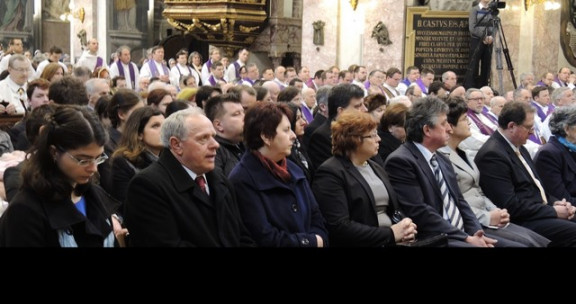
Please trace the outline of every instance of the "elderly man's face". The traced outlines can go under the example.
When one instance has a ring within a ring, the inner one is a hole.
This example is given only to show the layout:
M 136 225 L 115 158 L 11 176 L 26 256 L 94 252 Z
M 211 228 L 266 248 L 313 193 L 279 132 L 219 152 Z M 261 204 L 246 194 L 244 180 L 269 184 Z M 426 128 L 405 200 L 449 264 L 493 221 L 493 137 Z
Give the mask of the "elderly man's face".
M 214 169 L 215 163 L 216 152 L 219 147 L 218 143 L 215 139 L 216 132 L 211 121 L 204 116 L 192 116 L 187 118 L 185 124 L 188 131 L 188 135 L 186 139 L 180 140 L 175 138 L 176 143 L 172 143 L 171 148 L 181 163 L 198 175 L 207 173 Z

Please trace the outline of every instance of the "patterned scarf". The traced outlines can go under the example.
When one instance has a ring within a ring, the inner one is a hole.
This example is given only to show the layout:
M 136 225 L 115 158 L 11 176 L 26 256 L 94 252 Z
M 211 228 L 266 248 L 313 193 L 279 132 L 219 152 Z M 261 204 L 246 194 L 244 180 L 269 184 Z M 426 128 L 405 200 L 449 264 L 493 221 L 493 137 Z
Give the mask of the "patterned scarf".
M 277 163 L 264 156 L 257 150 L 253 150 L 252 152 L 260 161 L 263 166 L 276 178 L 285 183 L 287 183 L 291 180 L 291 176 L 287 168 L 287 161 L 285 157 L 278 163 Z

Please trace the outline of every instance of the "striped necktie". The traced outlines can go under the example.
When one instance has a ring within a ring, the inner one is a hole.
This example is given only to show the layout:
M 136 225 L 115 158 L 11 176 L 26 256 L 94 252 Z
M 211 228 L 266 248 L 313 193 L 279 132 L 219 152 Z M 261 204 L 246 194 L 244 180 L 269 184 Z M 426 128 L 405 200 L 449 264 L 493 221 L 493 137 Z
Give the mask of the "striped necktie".
M 436 158 L 436 155 L 433 155 L 430 161 L 430 163 L 433 169 L 435 177 L 440 188 L 442 196 L 444 211 L 444 218 L 448 221 L 454 226 L 461 230 L 463 229 L 463 221 L 461 215 L 450 194 Z

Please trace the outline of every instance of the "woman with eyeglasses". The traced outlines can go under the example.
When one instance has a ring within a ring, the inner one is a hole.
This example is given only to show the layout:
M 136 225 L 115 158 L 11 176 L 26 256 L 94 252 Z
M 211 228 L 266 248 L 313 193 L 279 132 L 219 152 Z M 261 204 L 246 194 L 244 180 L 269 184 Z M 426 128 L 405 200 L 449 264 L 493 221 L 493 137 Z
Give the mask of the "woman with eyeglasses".
M 0 219 L 0 247 L 113 247 L 116 239 L 113 230 L 113 223 L 118 223 L 111 218 L 118 205 L 117 201 L 112 198 L 99 186 L 92 184 L 92 179 L 97 170 L 97 166 L 107 159 L 103 146 L 107 140 L 107 134 L 95 115 L 85 108 L 69 106 L 61 106 L 56 108 L 50 122 L 43 127 L 33 146 L 33 151 L 25 161 L 22 172 L 22 186 Z
M 369 114 L 356 111 L 343 111 L 332 124 L 331 128 L 332 136 L 332 152 L 334 156 L 325 161 L 317 170 L 313 178 L 312 189 L 327 224 L 331 247 L 384 247 L 395 246 L 396 243 L 413 240 L 416 233 L 416 225 L 408 218 L 404 218 L 399 211 L 397 197 L 383 168 L 370 159 L 378 153 L 380 139 L 377 133 L 377 123 Z

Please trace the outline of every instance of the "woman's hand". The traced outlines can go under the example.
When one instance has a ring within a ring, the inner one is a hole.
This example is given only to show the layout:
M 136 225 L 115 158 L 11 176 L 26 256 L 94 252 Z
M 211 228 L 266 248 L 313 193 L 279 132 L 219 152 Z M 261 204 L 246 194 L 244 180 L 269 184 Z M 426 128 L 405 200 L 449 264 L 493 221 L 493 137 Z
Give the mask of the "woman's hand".
M 122 228 L 122 226 L 117 216 L 113 214 L 112 218 L 113 232 L 118 242 L 119 246 L 123 248 L 126 247 L 125 238 L 128 234 L 129 234 L 127 229 L 126 228 Z
M 391 226 L 391 228 L 393 231 L 396 242 L 402 242 L 411 241 L 415 240 L 417 232 L 416 228 L 416 224 L 414 224 L 410 218 L 405 218 L 398 223 Z

